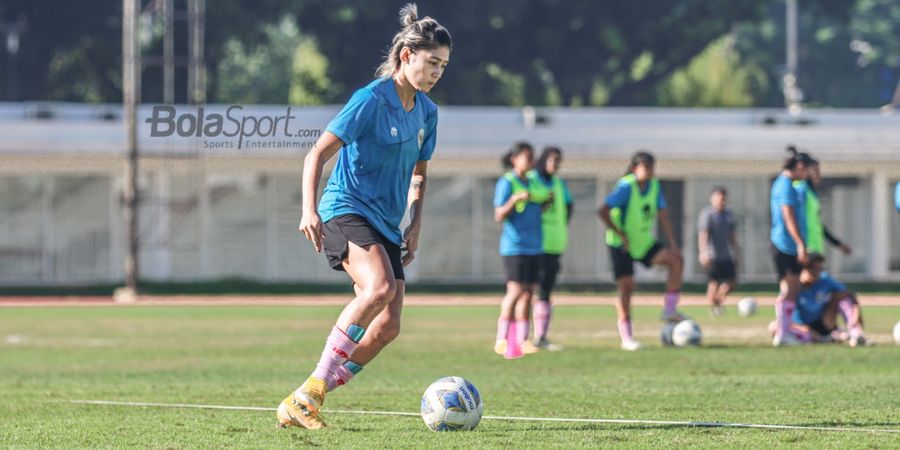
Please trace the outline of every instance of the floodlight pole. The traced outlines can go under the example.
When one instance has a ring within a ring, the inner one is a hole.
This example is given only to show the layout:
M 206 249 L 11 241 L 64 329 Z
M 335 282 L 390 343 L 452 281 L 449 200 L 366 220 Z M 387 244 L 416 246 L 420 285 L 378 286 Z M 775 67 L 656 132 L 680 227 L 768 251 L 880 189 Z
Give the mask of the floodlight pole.
M 140 58 L 137 35 L 137 20 L 140 8 L 137 0 L 123 0 L 123 105 L 126 136 L 127 166 L 124 190 L 126 231 L 127 237 L 127 252 L 125 256 L 125 289 L 121 296 L 117 293 L 117 300 L 134 301 L 138 288 L 139 271 L 138 224 L 138 188 L 137 184 L 138 164 L 138 150 L 136 120 L 136 110 L 140 97 Z
M 783 79 L 783 91 L 785 99 L 785 103 L 789 111 L 793 113 L 799 112 L 800 104 L 802 100 L 802 91 L 798 88 L 797 78 L 798 56 L 798 7 L 797 0 L 786 0 L 786 70 Z

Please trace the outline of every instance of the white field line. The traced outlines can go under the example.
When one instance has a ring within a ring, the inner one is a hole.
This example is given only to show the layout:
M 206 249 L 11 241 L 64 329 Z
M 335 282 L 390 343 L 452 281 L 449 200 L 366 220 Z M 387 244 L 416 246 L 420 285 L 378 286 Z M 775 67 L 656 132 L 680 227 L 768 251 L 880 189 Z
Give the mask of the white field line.
M 900 429 L 880 429 L 870 428 L 785 425 L 692 421 L 645 420 L 639 419 L 603 419 L 581 418 L 552 418 L 505 416 L 483 416 L 482 419 L 495 420 L 549 422 L 592 423 L 611 424 L 663 425 L 707 428 L 737 428 L 816 431 L 846 432 L 883 433 L 900 434 Z M 71 400 L 70 403 L 79 404 L 143 407 L 178 408 L 217 410 L 258 411 L 275 412 L 276 408 L 263 407 L 160 403 L 95 400 Z M 410 416 L 419 417 L 420 413 L 402 412 L 338 410 L 327 409 L 323 412 L 341 414 L 360 414 L 398 416 Z

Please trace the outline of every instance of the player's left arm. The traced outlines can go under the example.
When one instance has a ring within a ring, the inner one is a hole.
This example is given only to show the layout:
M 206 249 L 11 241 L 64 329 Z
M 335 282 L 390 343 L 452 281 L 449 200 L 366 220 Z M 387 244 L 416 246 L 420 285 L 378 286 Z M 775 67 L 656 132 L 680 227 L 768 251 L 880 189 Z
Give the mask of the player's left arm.
M 852 247 L 844 243 L 833 234 L 827 227 L 823 225 L 824 236 L 828 242 L 835 246 L 839 247 L 844 254 L 848 255 L 852 253 Z
M 406 252 L 402 258 L 403 265 L 406 266 L 414 260 L 418 245 L 419 235 L 421 228 L 427 177 L 427 169 L 428 161 L 419 160 L 414 169 L 408 194 L 408 208 L 410 212 L 410 224 L 406 229 L 403 236 Z

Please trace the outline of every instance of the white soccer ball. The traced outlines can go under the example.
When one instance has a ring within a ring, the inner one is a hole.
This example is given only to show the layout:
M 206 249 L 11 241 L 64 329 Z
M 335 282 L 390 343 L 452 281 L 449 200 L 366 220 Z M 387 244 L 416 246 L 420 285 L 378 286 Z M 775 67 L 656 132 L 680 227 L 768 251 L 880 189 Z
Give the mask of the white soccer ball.
M 757 310 L 758 305 L 756 299 L 752 297 L 745 297 L 740 300 L 737 304 L 737 309 L 739 316 L 744 317 L 749 317 L 755 314 Z
M 692 320 L 684 320 L 675 325 L 672 332 L 672 344 L 677 347 L 696 346 L 700 345 L 702 338 L 702 334 L 699 325 Z
M 423 420 L 428 428 L 433 431 L 447 431 L 470 430 L 474 429 L 480 421 L 483 411 L 483 401 L 478 391 L 472 383 L 462 377 L 451 376 L 438 379 L 429 386 L 422 397 L 421 406 L 421 413 Z
M 893 336 L 895 341 L 899 346 L 900 344 L 900 322 L 898 322 L 895 326 L 893 330 Z

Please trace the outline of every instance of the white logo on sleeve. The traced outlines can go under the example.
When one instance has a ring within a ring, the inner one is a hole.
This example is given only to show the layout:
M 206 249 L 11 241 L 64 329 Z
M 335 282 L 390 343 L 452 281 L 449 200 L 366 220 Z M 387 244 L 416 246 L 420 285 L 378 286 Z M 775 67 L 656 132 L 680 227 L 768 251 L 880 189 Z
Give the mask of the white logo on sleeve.
M 396 127 L 391 127 L 390 133 L 392 137 L 396 137 L 398 133 L 398 131 Z
M 421 149 L 423 145 L 424 141 L 424 129 L 420 128 L 419 132 L 418 133 L 418 145 L 419 149 Z

